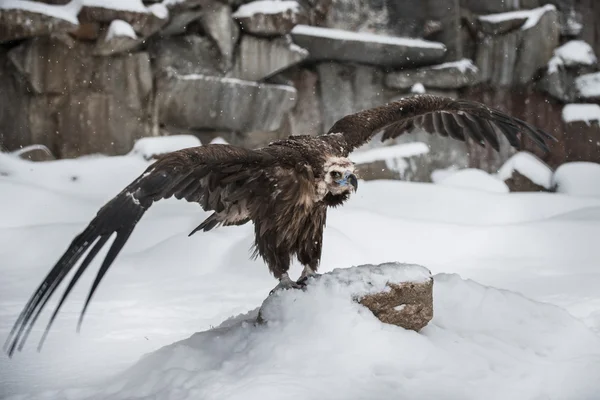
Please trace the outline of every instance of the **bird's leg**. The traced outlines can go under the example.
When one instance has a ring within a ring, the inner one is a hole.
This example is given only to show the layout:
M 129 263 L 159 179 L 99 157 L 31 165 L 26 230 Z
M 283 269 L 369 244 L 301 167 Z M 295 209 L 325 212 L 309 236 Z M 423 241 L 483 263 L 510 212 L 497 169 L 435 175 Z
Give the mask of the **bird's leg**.
M 314 268 L 309 265 L 305 265 L 300 277 L 296 282 L 296 283 L 300 285 L 305 286 L 308 279 L 312 277 L 317 277 L 321 275 L 316 272 L 316 268 Z
M 299 284 L 291 279 L 287 273 L 283 273 L 279 279 L 279 284 L 269 293 L 271 294 L 279 290 L 292 289 L 302 289 L 303 285 Z

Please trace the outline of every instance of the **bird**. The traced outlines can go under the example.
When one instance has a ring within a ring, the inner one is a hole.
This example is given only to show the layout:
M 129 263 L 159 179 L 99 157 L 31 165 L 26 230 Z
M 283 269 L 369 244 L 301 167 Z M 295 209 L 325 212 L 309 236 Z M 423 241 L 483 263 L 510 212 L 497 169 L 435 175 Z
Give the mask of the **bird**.
M 393 139 L 404 133 L 420 129 L 462 141 L 470 140 L 481 146 L 489 145 L 499 152 L 498 134 L 503 134 L 513 148 L 522 149 L 523 138 L 527 138 L 547 153 L 547 141 L 557 141 L 553 136 L 525 122 L 478 102 L 425 94 L 405 98 L 351 114 L 340 119 L 323 135 L 293 135 L 254 150 L 227 144 L 213 144 L 183 149 L 157 156 L 144 172 L 101 208 L 83 231 L 76 236 L 31 296 L 18 317 L 3 347 L 10 358 L 16 350 L 21 350 L 47 302 L 71 271 L 75 270 L 48 322 L 38 346 L 40 350 L 59 311 L 73 288 L 101 249 L 114 237 L 94 279 L 79 317 L 77 331 L 81 328 L 84 315 L 97 288 L 142 217 L 154 202 L 172 197 L 196 203 L 211 214 L 192 231 L 189 236 L 201 231 L 206 232 L 221 226 L 236 226 L 252 222 L 254 226 L 253 257 L 261 257 L 278 283 L 274 290 L 302 288 L 308 278 L 317 274 L 322 252 L 323 233 L 328 208 L 342 206 L 358 188 L 358 177 L 354 163 L 348 158 L 351 152 L 382 132 L 382 140 Z M 304 268 L 297 282 L 288 275 L 290 264 L 295 256 Z

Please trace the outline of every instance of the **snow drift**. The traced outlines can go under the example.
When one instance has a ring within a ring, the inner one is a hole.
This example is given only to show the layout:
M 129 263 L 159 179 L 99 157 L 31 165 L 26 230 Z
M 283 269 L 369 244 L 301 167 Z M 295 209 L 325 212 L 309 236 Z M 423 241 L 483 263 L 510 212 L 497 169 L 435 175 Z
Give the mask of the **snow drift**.
M 368 267 L 372 274 L 357 268 L 333 271 L 331 279 L 312 280 L 306 291 L 292 290 L 278 292 L 265 303 L 262 312 L 269 315 L 267 324 L 255 324 L 257 310 L 226 321 L 218 327 L 197 334 L 147 355 L 126 372 L 96 388 L 50 392 L 43 395 L 55 399 L 306 399 L 541 399 L 591 399 L 599 390 L 600 339 L 570 315 L 558 307 L 529 300 L 517 294 L 484 286 L 455 275 L 439 274 L 434 277 L 434 320 L 418 333 L 380 322 L 369 310 L 352 300 L 354 293 L 383 289 L 387 280 L 424 279 L 430 276 L 413 269 L 412 277 L 396 266 L 397 274 L 389 265 L 382 269 L 376 265 Z

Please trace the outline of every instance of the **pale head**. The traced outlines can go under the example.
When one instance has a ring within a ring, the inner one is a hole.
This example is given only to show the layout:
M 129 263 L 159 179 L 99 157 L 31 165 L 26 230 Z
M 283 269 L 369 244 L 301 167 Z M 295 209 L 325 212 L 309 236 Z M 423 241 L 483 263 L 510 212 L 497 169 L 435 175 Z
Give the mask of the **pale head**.
M 354 173 L 355 171 L 355 166 L 349 159 L 338 157 L 329 157 L 324 164 L 324 177 L 319 191 L 324 196 L 328 193 L 335 195 L 339 195 L 356 191 L 358 184 L 357 178 Z

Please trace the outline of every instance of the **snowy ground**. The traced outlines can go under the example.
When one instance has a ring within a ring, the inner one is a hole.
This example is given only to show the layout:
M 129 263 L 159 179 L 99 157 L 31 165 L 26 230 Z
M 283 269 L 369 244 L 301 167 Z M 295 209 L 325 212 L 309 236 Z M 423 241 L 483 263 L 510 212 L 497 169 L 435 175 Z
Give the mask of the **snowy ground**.
M 161 368 L 155 381 L 195 383 L 209 392 L 186 392 L 193 398 L 388 398 L 392 395 L 421 394 L 417 398 L 585 399 L 600 391 L 600 339 L 591 331 L 600 332 L 600 199 L 537 193 L 509 194 L 430 184 L 377 181 L 361 183 L 358 192 L 345 207 L 330 211 L 324 242 L 322 271 L 362 264 L 395 261 L 425 265 L 436 275 L 435 318 L 421 335 L 386 327 L 364 315 L 353 314 L 341 305 L 324 305 L 323 317 L 310 329 L 293 318 L 278 331 L 261 332 L 244 323 L 193 337 L 188 356 L 163 350 L 122 378 L 134 388 L 155 378 L 134 375 L 150 364 Z M 94 274 L 86 275 L 63 308 L 41 354 L 34 349 L 40 332 L 36 330 L 24 351 L 12 359 L 0 354 L 0 398 L 15 393 L 35 393 L 51 389 L 84 387 L 113 376 L 135 363 L 140 356 L 218 325 L 230 317 L 255 310 L 276 283 L 260 260 L 247 260 L 253 237 L 252 225 L 219 229 L 189 238 L 187 234 L 206 216 L 198 206 L 170 200 L 156 204 L 145 216 L 100 287 L 87 314 L 81 334 L 75 334 L 76 319 Z M 30 294 L 76 233 L 96 214 L 96 210 L 149 164 L 141 156 L 97 157 L 33 164 L 0 154 L 0 342 L 4 338 Z M 303 325 L 306 336 L 286 353 L 267 340 L 285 337 Z M 483 287 L 479 284 L 515 291 L 531 299 L 562 307 L 583 324 L 554 307 L 541 305 L 514 294 Z M 74 399 L 94 394 L 96 389 L 65 391 L 62 396 Z M 315 310 L 315 300 L 298 293 L 299 304 Z M 219 343 L 232 344 L 229 353 L 221 351 Z M 188 365 L 195 374 L 176 374 Z M 187 398 L 180 391 L 171 398 Z M 479 282 L 464 281 L 451 273 Z M 60 398 L 56 393 L 43 398 Z

